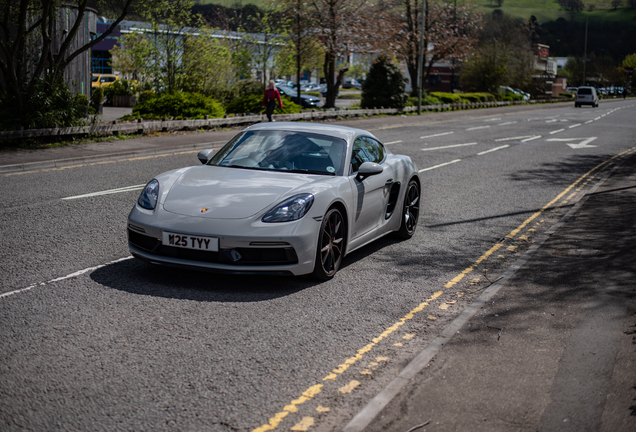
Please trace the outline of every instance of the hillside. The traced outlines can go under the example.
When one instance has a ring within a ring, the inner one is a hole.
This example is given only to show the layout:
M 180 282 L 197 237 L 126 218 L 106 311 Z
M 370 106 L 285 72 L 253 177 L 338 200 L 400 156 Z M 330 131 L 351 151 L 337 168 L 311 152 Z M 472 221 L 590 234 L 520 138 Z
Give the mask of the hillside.
M 636 53 L 636 7 L 628 8 L 628 2 L 635 3 L 635 0 L 620 0 L 622 8 L 612 9 L 612 0 L 560 0 L 564 5 L 566 1 L 578 2 L 578 6 L 584 10 L 577 12 L 566 10 L 555 0 L 477 0 L 480 9 L 488 15 L 498 8 L 506 14 L 527 21 L 531 16 L 535 16 L 539 25 L 537 32 L 540 38 L 539 42 L 550 45 L 550 56 L 584 56 L 585 24 L 588 19 L 588 55 L 599 57 L 610 57 L 618 64 L 627 54 Z M 272 1 L 264 0 L 235 1 L 231 0 L 198 0 L 194 10 L 205 15 L 213 25 L 219 26 L 220 22 L 216 18 L 222 8 L 238 8 L 242 12 L 230 14 L 236 16 L 251 15 L 258 8 L 266 7 Z M 501 6 L 496 5 L 501 1 Z

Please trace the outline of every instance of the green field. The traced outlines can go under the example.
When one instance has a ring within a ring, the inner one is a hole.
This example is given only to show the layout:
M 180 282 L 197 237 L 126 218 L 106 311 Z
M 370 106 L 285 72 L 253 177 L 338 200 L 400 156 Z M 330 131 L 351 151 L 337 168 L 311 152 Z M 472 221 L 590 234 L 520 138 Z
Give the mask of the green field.
M 584 21 L 588 17 L 590 22 L 603 22 L 607 21 L 618 22 L 631 22 L 636 23 L 636 9 L 625 8 L 611 9 L 611 0 L 588 0 L 584 2 L 585 6 L 585 11 L 581 12 L 573 12 L 565 10 L 554 0 L 505 0 L 501 8 L 490 5 L 489 0 L 479 0 L 479 4 L 481 8 L 485 13 L 489 13 L 496 9 L 500 9 L 512 16 L 527 19 L 531 16 L 534 15 L 540 23 L 557 20 L 559 18 L 569 19 L 573 18 L 577 21 Z M 590 5 L 594 5 L 594 10 L 589 12 L 588 8 Z M 627 1 L 623 0 L 623 6 L 627 6 Z
M 573 18 L 577 21 L 585 21 L 587 16 L 590 22 L 602 22 L 606 21 L 619 22 L 629 22 L 636 23 L 636 9 L 627 8 L 627 0 L 623 0 L 622 7 L 615 10 L 611 9 L 611 0 L 584 0 L 585 11 L 576 13 L 564 10 L 555 0 L 504 0 L 502 7 L 498 8 L 488 0 L 477 0 L 481 10 L 485 13 L 490 13 L 495 9 L 500 9 L 512 16 L 527 19 L 533 14 L 540 23 L 557 20 L 559 18 L 569 19 Z M 253 4 L 263 8 L 272 3 L 271 0 L 246 0 L 242 1 L 230 0 L 197 0 L 197 3 L 204 4 L 214 3 L 227 7 L 243 6 L 247 4 Z M 588 11 L 589 5 L 594 5 L 594 11 Z M 463 0 L 457 0 L 459 4 Z

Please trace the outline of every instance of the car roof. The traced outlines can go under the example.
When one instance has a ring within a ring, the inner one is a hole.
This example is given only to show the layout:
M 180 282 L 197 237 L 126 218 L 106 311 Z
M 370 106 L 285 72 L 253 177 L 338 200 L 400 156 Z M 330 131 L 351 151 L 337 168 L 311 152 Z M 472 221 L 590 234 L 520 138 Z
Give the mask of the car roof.
M 291 131 L 304 132 L 328 135 L 344 139 L 350 141 L 354 137 L 362 134 L 374 137 L 374 135 L 364 130 L 342 126 L 319 124 L 300 122 L 277 122 L 269 123 L 261 123 L 250 126 L 243 130 L 272 130 Z

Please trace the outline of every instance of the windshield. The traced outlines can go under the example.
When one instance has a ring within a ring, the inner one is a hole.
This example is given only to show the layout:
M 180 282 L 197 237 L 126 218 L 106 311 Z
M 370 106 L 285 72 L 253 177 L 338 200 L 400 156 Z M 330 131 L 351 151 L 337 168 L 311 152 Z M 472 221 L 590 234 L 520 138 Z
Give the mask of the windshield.
M 326 175 L 342 175 L 346 145 L 345 140 L 329 136 L 303 132 L 266 130 L 268 131 L 247 131 L 236 136 L 221 149 L 207 164 L 211 165 L 263 170 L 296 172 Z

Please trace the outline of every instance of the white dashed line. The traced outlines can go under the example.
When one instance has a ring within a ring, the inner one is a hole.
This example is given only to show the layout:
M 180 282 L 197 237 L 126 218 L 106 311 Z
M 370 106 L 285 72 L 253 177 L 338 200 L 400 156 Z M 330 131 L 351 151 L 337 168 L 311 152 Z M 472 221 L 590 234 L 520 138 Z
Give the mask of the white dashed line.
M 521 139 L 528 138 L 532 137 L 532 135 L 528 135 L 530 136 L 524 136 L 512 137 L 496 139 L 495 141 L 497 142 L 501 141 L 505 141 Z
M 427 151 L 444 149 L 448 148 L 459 147 L 475 145 L 478 143 L 476 142 L 472 142 L 474 143 L 458 144 L 453 145 L 438 147 L 420 149 L 423 151 Z
M 511 121 L 507 122 L 498 124 L 500 126 L 508 125 L 517 123 L 517 121 Z
M 62 200 L 70 200 L 84 198 L 113 194 L 126 192 L 140 190 L 144 188 L 145 184 L 137 185 L 120 188 L 109 190 L 80 195 L 62 198 Z
M 441 133 L 425 136 L 419 137 L 422 139 L 441 136 L 447 135 L 455 133 L 451 131 L 452 132 L 447 132 Z
M 485 151 L 476 154 L 480 155 L 483 155 L 492 152 L 509 147 L 509 145 L 505 145 L 498 147 Z
M 1 294 L 0 293 L 0 298 L 6 297 L 23 292 L 25 292 L 39 286 L 44 286 L 53 283 L 69 279 L 104 267 L 110 265 L 123 261 L 128 260 L 134 258 L 131 256 L 112 261 L 105 264 L 100 265 L 88 268 L 71 273 L 65 276 L 56 278 L 45 282 L 41 282 L 33 284 L 25 288 L 20 289 Z
M 461 161 L 461 159 L 457 159 L 450 162 L 445 163 L 441 164 L 431 167 L 420 170 L 419 169 L 420 174 L 422 172 L 431 170 L 448 165 Z
M 568 127 L 570 128 L 574 128 L 580 126 L 581 126 L 580 122 L 579 124 L 575 124 Z
M 555 134 L 563 131 L 566 129 L 558 129 L 560 130 L 551 131 L 550 134 Z
M 466 129 L 466 131 L 469 131 L 481 129 L 490 128 L 490 125 L 485 125 L 487 126 L 482 126 L 470 128 Z
M 586 122 L 584 123 L 587 124 L 594 122 L 593 121 L 595 120 L 590 120 Z
M 522 140 L 521 142 L 527 142 L 535 140 L 541 138 L 541 136 L 533 136 L 533 137 Z
M 383 143 L 386 145 L 401 143 L 404 141 L 401 140 L 396 141 L 389 142 Z

